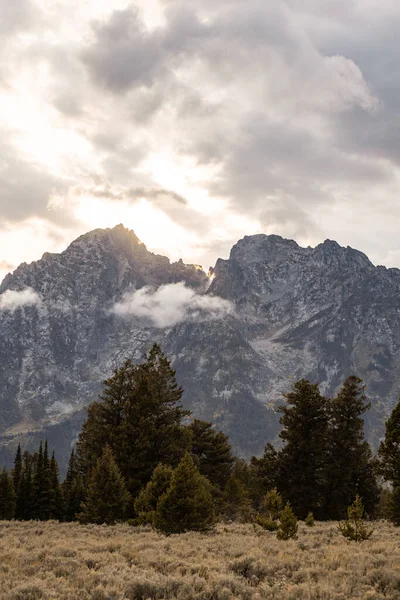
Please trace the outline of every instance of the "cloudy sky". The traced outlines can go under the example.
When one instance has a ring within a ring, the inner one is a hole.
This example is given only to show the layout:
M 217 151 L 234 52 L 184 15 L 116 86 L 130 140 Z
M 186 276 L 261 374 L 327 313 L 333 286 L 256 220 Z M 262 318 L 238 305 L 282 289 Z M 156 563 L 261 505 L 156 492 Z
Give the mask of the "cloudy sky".
M 244 235 L 260 232 L 275 233 L 296 239 L 302 245 L 313 245 L 327 238 L 364 250 L 375 263 L 400 267 L 400 57 L 398 49 L 400 6 L 396 0 L 195 0 L 0 0 L 0 274 L 23 262 L 38 259 L 44 251 L 60 251 L 78 235 L 96 227 L 113 226 L 121 222 L 133 229 L 151 250 L 208 267 L 219 256 L 226 256 L 232 243 Z

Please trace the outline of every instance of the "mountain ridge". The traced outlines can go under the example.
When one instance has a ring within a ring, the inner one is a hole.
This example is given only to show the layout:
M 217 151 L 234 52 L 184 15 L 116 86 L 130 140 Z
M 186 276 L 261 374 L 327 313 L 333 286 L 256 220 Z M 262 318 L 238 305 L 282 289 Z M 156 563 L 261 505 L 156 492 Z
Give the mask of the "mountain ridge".
M 20 438 L 28 443 L 45 434 L 54 442 L 63 463 L 79 430 L 87 404 L 95 399 L 101 388 L 101 381 L 126 357 L 139 361 L 144 351 L 153 341 L 159 342 L 171 359 L 184 392 L 183 403 L 197 417 L 212 421 L 231 437 L 235 451 L 244 456 L 260 453 L 266 441 L 276 441 L 279 427 L 275 409 L 294 380 L 305 377 L 320 384 L 323 393 L 332 394 L 347 376 L 354 373 L 365 379 L 373 409 L 367 418 L 368 437 L 375 445 L 382 432 L 384 418 L 393 406 L 399 386 L 400 346 L 400 270 L 376 266 L 360 251 L 327 240 L 313 248 L 303 248 L 294 241 L 274 235 L 245 236 L 234 245 L 227 259 L 217 259 L 211 281 L 199 267 L 151 253 L 133 232 L 120 225 L 113 228 L 95 230 L 77 238 L 61 254 L 45 253 L 39 261 L 21 265 L 0 284 L 0 307 L 5 295 L 31 289 L 30 304 L 10 309 L 13 296 L 7 299 L 9 308 L 0 311 L 0 444 L 11 449 Z M 169 327 L 154 326 L 136 312 L 122 317 L 111 310 L 115 304 L 145 288 L 149 290 L 172 286 L 166 302 L 175 302 L 182 290 L 181 281 L 196 297 L 219 298 L 232 304 L 234 311 L 211 319 L 182 318 Z

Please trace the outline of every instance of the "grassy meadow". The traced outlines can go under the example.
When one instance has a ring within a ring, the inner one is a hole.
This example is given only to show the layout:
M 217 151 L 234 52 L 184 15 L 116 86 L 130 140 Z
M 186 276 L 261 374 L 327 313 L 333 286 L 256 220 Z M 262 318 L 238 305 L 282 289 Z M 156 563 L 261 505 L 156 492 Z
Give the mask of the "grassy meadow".
M 298 540 L 278 541 L 274 534 L 251 525 L 219 525 L 213 533 L 205 535 L 194 533 L 165 537 L 148 529 L 120 525 L 112 527 L 52 522 L 0 522 L 0 599 L 31 600 L 51 598 L 74 600 L 145 600 L 149 599 L 216 600 L 243 599 L 306 600 L 400 600 L 400 530 L 385 522 L 376 522 L 373 537 L 362 543 L 348 542 L 339 534 L 335 523 L 318 523 L 311 529 L 300 523 Z

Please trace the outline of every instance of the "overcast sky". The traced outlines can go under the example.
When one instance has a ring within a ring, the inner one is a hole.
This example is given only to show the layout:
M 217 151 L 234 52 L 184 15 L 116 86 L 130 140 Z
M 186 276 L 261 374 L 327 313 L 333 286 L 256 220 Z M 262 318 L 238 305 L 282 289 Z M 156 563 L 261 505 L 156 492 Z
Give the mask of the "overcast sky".
M 23 261 L 36 260 L 46 251 L 60 251 L 78 235 L 96 227 L 113 226 L 121 222 L 133 229 L 151 250 L 208 267 L 219 256 L 226 256 L 232 244 L 244 235 L 260 232 L 277 233 L 311 246 L 329 238 L 365 251 L 375 263 L 400 267 L 400 55 L 398 49 L 400 6 L 397 0 L 161 0 L 0 0 L 0 270 L 2 275 Z

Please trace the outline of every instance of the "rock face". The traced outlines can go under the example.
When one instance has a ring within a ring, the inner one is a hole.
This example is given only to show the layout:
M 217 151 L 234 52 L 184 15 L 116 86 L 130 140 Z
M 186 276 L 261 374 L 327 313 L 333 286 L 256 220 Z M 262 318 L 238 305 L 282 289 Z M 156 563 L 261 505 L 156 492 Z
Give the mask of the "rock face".
M 211 285 L 203 270 L 150 253 L 132 232 L 119 225 L 115 229 L 97 230 L 80 237 L 62 254 L 45 254 L 41 260 L 28 265 L 24 264 L 5 278 L 0 288 L 0 300 L 9 291 L 34 290 L 38 301 L 29 305 L 0 309 L 0 443 L 3 447 L 0 460 L 8 461 L 18 441 L 30 445 L 46 435 L 63 465 L 84 418 L 84 407 L 96 398 L 104 378 L 128 356 L 138 361 L 152 341 L 158 341 L 173 361 L 180 383 L 185 390 L 183 401 L 195 416 L 213 421 L 230 436 L 236 452 L 244 456 L 261 452 L 267 440 L 275 440 L 280 427 L 276 407 L 293 382 L 302 377 L 318 382 L 325 393 L 332 394 L 349 374 L 357 374 L 365 380 L 372 407 L 367 419 L 368 437 L 375 445 L 383 430 L 383 420 L 396 402 L 400 385 L 400 270 L 374 266 L 363 253 L 328 240 L 314 248 L 301 248 L 293 241 L 276 236 L 257 235 L 244 238 L 233 246 L 229 260 L 217 260 Z M 171 327 L 157 328 L 139 316 L 121 317 L 109 310 L 127 293 L 149 285 L 154 287 L 182 281 L 199 294 L 224 298 L 233 304 L 235 311 L 221 319 L 185 319 Z

